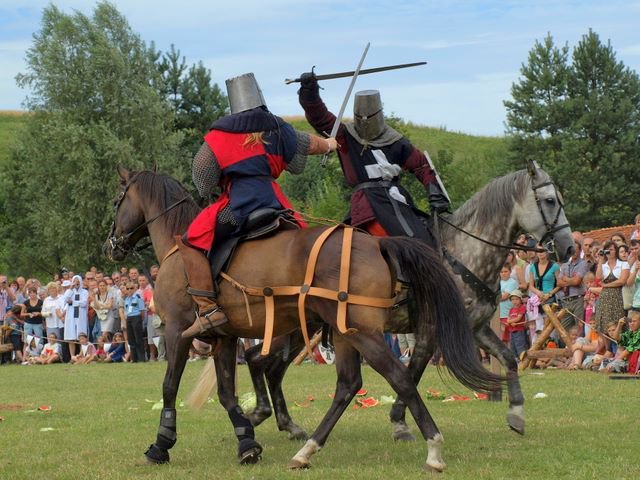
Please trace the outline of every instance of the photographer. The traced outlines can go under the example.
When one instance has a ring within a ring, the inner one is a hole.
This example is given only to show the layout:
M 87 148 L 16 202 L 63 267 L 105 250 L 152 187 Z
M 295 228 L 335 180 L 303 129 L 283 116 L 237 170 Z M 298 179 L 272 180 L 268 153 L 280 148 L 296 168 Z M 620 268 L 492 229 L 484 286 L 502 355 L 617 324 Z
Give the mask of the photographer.
M 625 316 L 625 312 L 623 306 L 622 287 L 628 280 L 630 269 L 627 262 L 620 260 L 618 251 L 619 247 L 612 241 L 607 241 L 597 253 L 598 261 L 596 273 L 596 277 L 602 284 L 598 308 L 596 311 L 596 328 L 598 332 L 604 332 L 605 325 L 609 322 L 617 322 L 620 318 Z
M 16 296 L 14 292 L 8 285 L 7 277 L 4 275 L 0 275 L 0 324 L 2 324 L 4 320 L 7 310 L 14 304 Z

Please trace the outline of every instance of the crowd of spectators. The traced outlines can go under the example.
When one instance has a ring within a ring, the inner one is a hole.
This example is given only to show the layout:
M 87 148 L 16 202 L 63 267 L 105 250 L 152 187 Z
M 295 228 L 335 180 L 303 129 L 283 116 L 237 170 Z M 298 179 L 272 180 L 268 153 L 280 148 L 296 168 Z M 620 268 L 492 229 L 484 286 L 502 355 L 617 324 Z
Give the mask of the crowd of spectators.
M 622 232 L 613 233 L 608 240 L 601 243 L 578 232 L 573 232 L 577 250 L 567 262 L 560 264 L 554 262 L 546 252 L 512 250 L 500 274 L 500 321 L 503 340 L 521 360 L 544 328 L 546 320 L 542 306 L 546 304 L 557 304 L 567 311 L 561 322 L 572 340 L 572 346 L 565 345 L 557 330 L 552 333 L 548 343 L 550 347 L 568 347 L 572 356 L 566 361 L 550 361 L 551 365 L 571 369 L 589 369 L 612 373 L 638 373 L 640 369 L 640 251 L 640 215 L 636 215 L 634 231 L 628 241 Z M 516 243 L 530 247 L 543 247 L 527 234 L 520 236 Z
M 147 273 L 141 274 L 136 267 L 123 268 L 108 275 L 94 267 L 81 275 L 63 267 L 45 286 L 36 278 L 27 279 L 21 276 L 9 281 L 6 275 L 0 273 L 0 319 L 6 344 L 10 344 L 13 350 L 2 353 L 2 363 L 16 362 L 24 365 L 66 362 L 81 364 L 96 362 L 138 362 L 164 360 L 164 326 L 159 316 L 155 314 L 153 303 L 153 286 L 159 267 L 154 264 Z
M 638 372 L 640 343 L 640 216 L 629 241 L 619 231 L 602 243 L 574 231 L 576 251 L 566 263 L 558 264 L 544 251 L 510 250 L 500 274 L 501 294 L 499 308 L 502 339 L 520 359 L 545 327 L 542 305 L 559 304 L 569 313 L 562 318 L 562 325 L 572 336 L 571 357 L 563 366 L 570 369 L 597 369 L 608 372 Z M 11 281 L 0 273 L 0 319 L 6 344 L 10 344 L 13 351 L 2 353 L 2 363 L 15 362 L 25 365 L 70 362 L 80 364 L 95 362 L 144 362 L 164 359 L 164 324 L 153 308 L 153 287 L 159 267 L 155 264 L 143 275 L 136 267 L 123 268 L 108 275 L 93 267 L 81 276 L 65 268 L 44 286 L 36 278 L 28 279 L 20 276 Z M 413 336 L 388 335 L 387 341 L 401 359 L 407 363 L 415 344 Z M 529 247 L 542 247 L 530 236 L 522 234 L 515 243 Z M 190 355 L 192 359 L 205 355 L 206 346 L 195 341 Z M 553 332 L 548 346 L 565 346 L 558 332 Z M 244 350 L 240 342 L 239 359 Z

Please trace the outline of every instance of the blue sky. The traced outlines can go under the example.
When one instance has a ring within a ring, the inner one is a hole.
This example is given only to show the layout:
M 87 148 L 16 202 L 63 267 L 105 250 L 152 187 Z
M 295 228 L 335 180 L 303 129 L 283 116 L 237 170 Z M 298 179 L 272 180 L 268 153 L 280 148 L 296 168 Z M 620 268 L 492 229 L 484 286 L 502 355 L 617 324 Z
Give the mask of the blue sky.
M 354 69 L 367 41 L 372 43 L 363 68 L 427 60 L 428 66 L 359 77 L 354 90 L 374 88 L 380 90 L 386 112 L 415 123 L 478 135 L 503 135 L 505 112 L 502 101 L 510 98 L 510 87 L 518 78 L 520 68 L 536 40 L 542 40 L 549 31 L 558 45 L 568 44 L 572 48 L 591 27 L 605 43 L 609 39 L 619 59 L 634 70 L 640 71 L 640 1 L 628 0 L 583 1 L 543 0 L 394 1 L 304 0 L 173 0 L 112 0 L 134 29 L 146 42 L 155 41 L 158 49 L 167 50 L 173 42 L 190 64 L 202 60 L 221 86 L 228 77 L 252 71 L 261 85 L 269 108 L 278 115 L 301 115 L 294 85 L 284 85 L 284 79 L 297 76 L 315 65 L 317 74 Z M 39 30 L 41 11 L 50 2 L 43 0 L 0 0 L 0 110 L 20 109 L 27 92 L 15 86 L 15 74 L 25 71 L 24 58 L 34 32 Z M 323 98 L 331 110 L 337 112 L 348 86 L 348 80 L 321 81 Z M 75 9 L 90 15 L 95 3 L 88 0 L 61 0 L 52 2 L 67 13 Z

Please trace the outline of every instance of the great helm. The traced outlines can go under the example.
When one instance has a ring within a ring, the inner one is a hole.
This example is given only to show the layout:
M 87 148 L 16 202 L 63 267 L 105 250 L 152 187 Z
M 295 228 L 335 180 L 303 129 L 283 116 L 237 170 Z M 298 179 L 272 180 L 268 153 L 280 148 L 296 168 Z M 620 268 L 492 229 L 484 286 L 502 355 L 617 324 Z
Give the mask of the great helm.
M 356 93 L 354 99 L 354 126 L 357 133 L 365 140 L 372 140 L 378 137 L 383 133 L 385 125 L 381 99 L 379 91 L 375 90 L 364 90 Z
M 266 103 L 253 73 L 248 73 L 225 80 L 231 113 L 233 114 L 253 109 L 262 106 L 266 107 Z

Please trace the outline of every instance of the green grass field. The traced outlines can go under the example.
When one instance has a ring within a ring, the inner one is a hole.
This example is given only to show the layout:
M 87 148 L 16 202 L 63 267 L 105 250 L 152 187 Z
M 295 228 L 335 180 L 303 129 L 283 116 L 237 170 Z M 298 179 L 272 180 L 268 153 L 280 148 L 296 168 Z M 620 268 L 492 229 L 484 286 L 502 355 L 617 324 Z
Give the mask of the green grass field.
M 306 472 L 288 471 L 285 466 L 303 443 L 288 440 L 270 418 L 257 431 L 257 439 L 264 446 L 263 461 L 257 465 L 241 467 L 236 464 L 236 441 L 224 410 L 216 401 L 199 412 L 178 408 L 178 444 L 171 450 L 172 464 L 160 466 L 138 465 L 148 445 L 154 441 L 160 415 L 151 402 L 160 400 L 165 363 L 105 365 L 0 366 L 0 411 L 1 479 L 74 479 L 78 478 L 145 479 L 219 478 L 224 479 L 410 479 L 433 476 L 421 470 L 427 455 L 424 440 L 409 444 L 394 443 L 391 438 L 387 406 L 346 411 L 323 450 L 312 458 L 312 468 Z M 547 371 L 542 375 L 527 371 L 521 377 L 526 398 L 527 432 L 523 438 L 506 428 L 505 415 L 507 404 L 482 401 L 450 402 L 431 400 L 425 402 L 445 437 L 444 458 L 449 467 L 440 479 L 637 479 L 640 475 L 638 459 L 638 381 L 610 381 L 606 376 L 590 372 Z M 284 383 L 293 418 L 310 433 L 328 408 L 335 381 L 334 367 L 307 365 L 292 367 Z M 419 388 L 423 394 L 429 386 L 448 394 L 470 394 L 445 374 L 445 382 L 431 366 Z M 393 394 L 387 384 L 368 367 L 364 367 L 364 387 L 375 397 Z M 188 363 L 179 397 L 187 397 L 204 362 Z M 239 394 L 251 391 L 246 367 L 239 367 Z M 303 401 L 310 394 L 316 398 L 307 409 L 294 406 L 294 401 Z M 50 412 L 31 411 L 42 405 L 52 406 Z M 532 400 L 537 391 L 546 393 L 548 398 Z

